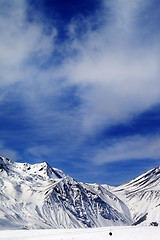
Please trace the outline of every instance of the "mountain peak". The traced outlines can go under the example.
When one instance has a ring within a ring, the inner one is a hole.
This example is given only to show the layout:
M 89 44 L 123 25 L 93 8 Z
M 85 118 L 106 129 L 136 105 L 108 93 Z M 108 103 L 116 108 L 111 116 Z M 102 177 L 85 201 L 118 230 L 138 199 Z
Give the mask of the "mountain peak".
M 151 173 L 156 175 L 160 174 L 160 166 L 157 167 L 149 171 L 148 173 L 151 172 Z
M 44 180 L 51 179 L 58 179 L 62 178 L 64 174 L 63 173 L 61 177 L 61 172 L 49 166 L 50 165 L 46 162 L 39 163 L 35 164 L 23 163 L 15 162 L 9 159 L 4 157 L 0 157 L 0 171 L 6 173 L 3 173 L 13 177 L 14 176 L 21 176 L 21 174 L 23 174 L 23 178 L 25 178 L 27 179 L 31 177 L 36 180 L 37 179 L 43 178 Z
M 80 183 L 65 174 L 60 170 L 51 167 L 45 162 L 32 165 L 27 163 L 20 163 L 14 162 L 2 157 L 0 159 L 1 168 L 0 173 L 0 223 L 0 229 L 10 228 L 54 228 L 87 227 L 96 227 L 112 225 L 129 225 L 132 221 L 129 215 L 127 206 L 113 194 L 100 186 L 96 186 Z
M 151 225 L 153 221 L 157 223 L 155 224 L 160 224 L 160 212 L 159 207 L 160 207 L 159 203 L 160 195 L 160 167 L 156 167 L 156 168 L 150 170 L 131 181 L 127 183 L 117 187 L 113 188 L 112 192 L 123 200 L 129 208 L 131 213 L 131 215 L 136 224 L 147 225 Z
M 138 185 L 138 188 L 142 188 L 145 189 L 145 188 L 149 189 L 147 188 L 158 189 L 156 188 L 160 189 L 160 167 L 155 167 L 157 168 L 152 169 L 141 175 L 135 179 L 131 181 L 127 184 L 125 185 L 128 186 L 130 189 L 130 187 L 135 188 L 137 188 Z
M 153 223 L 159 224 L 160 214 L 159 205 L 160 193 L 160 167 L 154 168 L 131 181 L 118 187 L 110 187 L 106 185 L 90 184 L 81 183 L 68 176 L 60 170 L 51 167 L 45 162 L 34 164 L 13 162 L 7 158 L 0 157 L 0 228 L 5 229 L 5 226 L 10 229 L 14 228 L 18 229 L 23 228 L 54 228 L 87 227 L 95 227 L 117 225 L 143 224 L 149 225 Z

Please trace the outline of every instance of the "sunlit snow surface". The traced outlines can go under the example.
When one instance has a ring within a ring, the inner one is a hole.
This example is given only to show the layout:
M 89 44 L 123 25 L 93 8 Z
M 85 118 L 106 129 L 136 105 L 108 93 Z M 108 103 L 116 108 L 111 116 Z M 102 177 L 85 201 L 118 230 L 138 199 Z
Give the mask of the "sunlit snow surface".
M 1 231 L 0 234 L 0 240 L 28 240 L 26 239 L 35 240 L 88 240 L 104 240 L 108 239 L 117 240 L 156 240 L 160 239 L 160 228 L 158 227 L 111 227 L 113 228 L 105 227 L 107 228 L 103 228 L 81 229 L 64 229 L 42 230 L 9 230 Z M 110 231 L 112 232 L 112 236 L 109 235 Z

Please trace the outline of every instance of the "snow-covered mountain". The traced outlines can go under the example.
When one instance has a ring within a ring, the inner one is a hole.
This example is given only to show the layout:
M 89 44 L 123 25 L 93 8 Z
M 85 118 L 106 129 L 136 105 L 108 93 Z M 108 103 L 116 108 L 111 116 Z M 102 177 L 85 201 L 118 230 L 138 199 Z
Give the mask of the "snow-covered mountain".
M 124 225 L 143 225 L 147 226 L 151 225 L 155 226 L 160 225 L 160 167 L 153 169 L 131 181 L 118 187 L 111 187 L 107 185 L 89 184 L 78 182 L 64 173 L 60 170 L 50 167 L 46 162 L 32 165 L 25 163 L 17 163 L 0 156 L 0 229 L 14 229 L 65 228 L 115 226 Z
M 0 157 L 0 229 L 21 229 L 44 228 L 55 228 L 92 227 L 118 225 L 128 225 L 132 224 L 132 221 L 128 207 L 118 197 L 102 186 L 94 184 L 86 184 L 77 182 L 72 178 L 66 175 L 60 170 L 50 167 L 46 162 L 32 165 L 25 163 L 17 163 L 3 157 Z
M 116 194 L 128 207 L 130 210 L 131 216 L 133 220 L 135 225 L 142 225 L 147 226 L 151 225 L 155 226 L 160 225 L 160 167 L 151 170 L 131 181 L 118 187 L 113 188 L 111 189 L 112 193 Z

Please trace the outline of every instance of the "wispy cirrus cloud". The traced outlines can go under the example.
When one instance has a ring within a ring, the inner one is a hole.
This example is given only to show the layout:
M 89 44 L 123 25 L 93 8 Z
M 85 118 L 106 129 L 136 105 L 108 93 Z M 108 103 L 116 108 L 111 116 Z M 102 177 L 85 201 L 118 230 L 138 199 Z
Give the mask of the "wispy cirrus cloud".
M 156 40 L 149 44 L 139 36 L 139 32 L 143 35 L 143 28 L 140 24 L 142 18 L 141 13 L 148 5 L 148 0 L 145 4 L 141 1 L 138 0 L 133 3 L 126 1 L 117 1 L 109 2 L 110 11 L 109 16 L 106 21 L 101 28 L 96 31 L 89 31 L 87 32 L 85 41 L 74 39 L 74 46 L 79 52 L 79 57 L 75 60 L 66 63 L 65 67 L 69 81 L 84 86 L 88 86 L 88 91 L 82 96 L 85 102 L 83 110 L 84 128 L 85 128 L 92 132 L 99 126 L 105 126 L 127 121 L 135 115 L 144 111 L 160 101 L 159 94 L 159 58 L 159 45 L 157 40 Z
M 30 154 L 35 155 L 40 153 L 38 145 L 42 146 L 45 152 L 47 144 L 55 146 L 52 151 L 46 151 L 49 156 L 53 151 L 58 157 L 61 151 L 70 155 L 82 146 L 86 137 L 91 135 L 95 136 L 98 131 L 108 128 L 116 124 L 129 122 L 133 117 L 150 108 L 160 102 L 159 35 L 156 31 L 153 37 L 148 35 L 150 41 L 145 40 L 146 32 L 144 28 L 142 12 L 149 11 L 150 0 L 144 1 L 139 0 L 131 1 L 123 0 L 103 1 L 103 11 L 97 11 L 95 15 L 89 18 L 81 18 L 75 17 L 67 27 L 69 37 L 57 42 L 58 30 L 50 20 L 44 21 L 41 15 L 31 21 L 27 17 L 27 1 L 14 1 L 1 1 L 0 6 L 0 25 L 0 84 L 3 95 L 1 99 L 2 110 L 7 113 L 4 104 L 15 103 L 23 109 L 23 114 L 27 128 L 24 134 L 24 145 Z M 100 152 L 98 146 L 94 158 L 100 163 L 104 162 L 104 154 L 108 154 L 113 161 L 119 157 L 124 147 L 124 142 L 116 142 L 111 148 Z M 134 136 L 132 140 L 126 139 L 126 158 L 132 158 L 135 147 Z M 145 140 L 142 145 L 149 145 L 149 141 Z M 5 136 L 9 136 L 10 132 L 7 128 Z M 150 150 L 149 156 L 154 156 L 154 152 Z M 138 148 L 139 155 L 143 149 Z M 95 21 L 99 22 L 95 28 Z M 86 159 L 90 157 L 85 153 Z M 83 25 L 85 30 L 81 32 Z M 152 28 L 151 24 L 148 29 Z
M 130 160 L 149 160 L 147 159 L 159 160 L 160 158 L 160 136 L 142 136 L 136 135 L 134 136 L 126 137 L 122 139 L 116 139 L 112 140 L 111 146 L 107 146 L 102 148 L 97 149 L 95 154 L 92 159 L 92 161 L 96 164 L 101 165 L 101 164 L 114 162 Z

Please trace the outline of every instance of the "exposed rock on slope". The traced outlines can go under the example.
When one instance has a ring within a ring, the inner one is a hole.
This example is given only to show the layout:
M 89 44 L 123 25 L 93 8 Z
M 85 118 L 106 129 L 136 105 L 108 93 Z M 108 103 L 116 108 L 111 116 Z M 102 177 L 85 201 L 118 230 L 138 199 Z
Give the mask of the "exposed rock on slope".
M 150 225 L 155 226 L 160 225 L 160 167 L 156 167 L 158 168 L 153 169 L 131 181 L 118 187 L 113 188 L 112 191 L 115 194 L 126 203 L 126 204 L 130 210 L 131 215 L 136 226 L 137 225 Z
M 61 228 L 84 227 L 94 227 L 120 225 L 147 225 L 156 226 L 160 225 L 160 167 L 153 169 L 131 181 L 118 187 L 111 187 L 106 185 L 88 184 L 78 182 L 64 173 L 60 170 L 50 167 L 46 162 L 32 165 L 25 163 L 17 163 L 5 158 L 0 157 L 0 229 L 21 229 L 44 228 Z
M 43 163 L 32 165 L 25 163 L 17 163 L 2 157 L 0 159 L 0 229 L 21 229 L 44 228 L 59 228 L 82 227 L 94 227 L 112 225 L 130 225 L 132 222 L 127 206 L 116 196 L 101 186 L 94 184 L 93 185 L 87 184 L 79 183 L 72 178 L 66 175 L 60 170 L 50 167 L 47 163 Z

